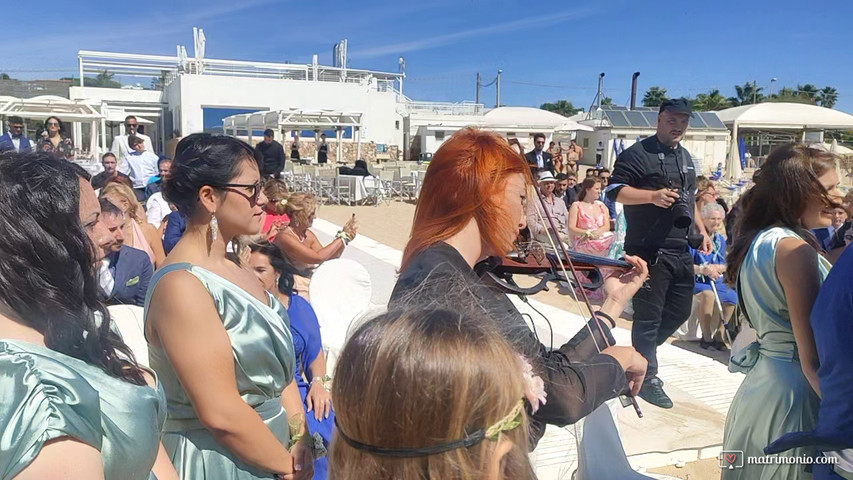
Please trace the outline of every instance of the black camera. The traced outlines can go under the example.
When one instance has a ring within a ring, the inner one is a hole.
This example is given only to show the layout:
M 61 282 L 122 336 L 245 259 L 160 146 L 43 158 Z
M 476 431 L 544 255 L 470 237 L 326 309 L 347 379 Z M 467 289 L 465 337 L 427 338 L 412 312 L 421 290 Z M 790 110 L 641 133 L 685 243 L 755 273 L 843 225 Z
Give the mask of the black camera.
M 671 208 L 673 216 L 673 225 L 677 228 L 688 228 L 692 223 L 692 217 L 690 207 L 683 191 L 678 191 L 679 197 L 670 208 Z M 676 189 L 670 189 L 674 191 Z
M 704 236 L 700 234 L 691 233 L 687 235 L 687 240 L 690 247 L 697 250 L 701 247 L 704 240 Z

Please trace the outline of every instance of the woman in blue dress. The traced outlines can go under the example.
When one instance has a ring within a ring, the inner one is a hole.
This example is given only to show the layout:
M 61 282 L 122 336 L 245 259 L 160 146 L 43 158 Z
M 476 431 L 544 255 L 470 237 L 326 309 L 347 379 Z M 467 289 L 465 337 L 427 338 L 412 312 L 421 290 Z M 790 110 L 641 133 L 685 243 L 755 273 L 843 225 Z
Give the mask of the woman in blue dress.
M 160 434 L 166 412 L 164 392 L 152 373 L 139 366 L 128 348 L 112 330 L 114 325 L 105 306 L 98 299 L 99 284 L 94 267 L 116 241 L 100 217 L 100 205 L 84 171 L 71 163 L 42 152 L 23 155 L 0 156 L 0 261 L 0 480 L 65 479 L 145 480 L 155 475 L 161 480 L 177 479 L 177 475 L 160 445 Z
M 328 448 L 334 425 L 334 414 L 331 404 L 331 396 L 326 383 L 326 360 L 321 341 L 320 328 L 315 312 L 309 303 L 294 291 L 294 275 L 299 273 L 285 258 L 277 246 L 268 242 L 249 243 L 251 253 L 249 264 L 267 290 L 277 297 L 280 302 L 287 307 L 296 358 L 296 380 L 306 410 L 309 429 L 315 436 L 319 435 L 324 447 Z M 323 480 L 327 478 L 328 466 L 326 457 L 315 459 L 314 468 L 315 472 L 314 480 Z
M 723 350 L 727 347 L 717 333 L 719 329 L 719 321 L 714 290 L 719 297 L 723 310 L 722 314 L 726 321 L 731 319 L 737 300 L 736 291 L 724 283 L 723 277 L 726 267 L 726 255 L 727 245 L 726 240 L 717 230 L 722 223 L 725 215 L 723 207 L 713 201 L 704 205 L 700 212 L 705 225 L 709 232 L 714 232 L 712 238 L 713 250 L 708 254 L 704 254 L 693 248 L 689 249 L 694 259 L 694 271 L 696 275 L 694 293 L 698 301 L 698 315 L 702 338 L 699 345 L 704 349 L 711 348 Z
M 798 143 L 774 148 L 754 180 L 755 184 L 742 198 L 743 209 L 736 228 L 739 233 L 727 257 L 726 281 L 737 286 L 747 319 L 756 332 L 757 340 L 731 359 L 729 367 L 747 374 L 732 402 L 727 416 L 722 450 L 740 450 L 746 457 L 763 455 L 766 446 L 786 433 L 813 430 L 816 424 L 820 390 L 817 371 L 819 363 L 815 340 L 809 317 L 821 286 L 831 267 L 811 230 L 831 224 L 833 208 L 840 199 L 834 155 Z M 763 465 L 747 464 L 742 468 L 724 469 L 722 479 L 775 480 L 812 479 L 812 474 L 806 471 L 806 465 L 784 463 Z M 814 448 L 801 447 L 792 450 L 789 456 L 812 456 Z

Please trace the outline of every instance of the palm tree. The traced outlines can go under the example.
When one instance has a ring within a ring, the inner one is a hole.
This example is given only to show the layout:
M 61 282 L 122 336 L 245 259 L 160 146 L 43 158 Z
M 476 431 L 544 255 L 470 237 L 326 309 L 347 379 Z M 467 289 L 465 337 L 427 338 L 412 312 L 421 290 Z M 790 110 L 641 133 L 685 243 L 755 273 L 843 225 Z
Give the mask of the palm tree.
M 694 108 L 700 111 L 712 111 L 721 110 L 729 107 L 731 102 L 723 96 L 718 89 L 714 89 L 705 94 L 699 94 L 693 102 Z
M 601 106 L 612 106 L 613 104 L 613 99 L 610 97 L 604 97 L 602 101 L 601 102 Z
M 796 89 L 786 87 L 782 87 L 778 92 L 773 94 L 769 100 L 769 101 L 774 102 L 796 103 L 816 105 L 816 102 L 812 99 L 799 95 Z
M 811 84 L 799 85 L 798 83 L 797 90 L 799 95 L 814 102 L 816 102 L 820 91 L 815 85 Z
M 827 86 L 818 92 L 817 99 L 820 105 L 827 108 L 831 108 L 837 103 L 838 97 L 838 93 L 836 89 L 832 87 Z
M 541 109 L 549 111 L 568 117 L 574 115 L 582 110 L 582 109 L 574 107 L 570 101 L 564 100 L 559 100 L 553 103 L 545 103 L 540 106 L 540 110 Z
M 763 87 L 759 87 L 753 82 L 747 82 L 742 85 L 735 85 L 736 96 L 728 99 L 731 104 L 735 106 L 748 105 L 762 102 L 762 101 L 766 100 L 766 96 L 762 94 Z
M 670 98 L 667 95 L 667 89 L 659 86 L 651 86 L 645 93 L 643 99 L 643 105 L 647 107 L 658 107 L 664 102 Z

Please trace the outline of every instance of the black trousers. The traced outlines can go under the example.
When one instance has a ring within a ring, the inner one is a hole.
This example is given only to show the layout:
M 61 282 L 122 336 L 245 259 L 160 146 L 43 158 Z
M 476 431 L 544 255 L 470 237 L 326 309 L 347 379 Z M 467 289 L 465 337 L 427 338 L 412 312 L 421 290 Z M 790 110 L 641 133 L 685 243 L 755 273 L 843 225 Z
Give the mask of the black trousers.
M 693 268 L 693 260 L 689 252 L 632 252 L 626 247 L 626 253 L 640 256 L 649 263 L 649 278 L 633 298 L 632 346 L 648 361 L 647 378 L 657 375 L 658 367 L 656 352 L 657 347 L 665 342 L 688 318 L 691 312 L 695 278 Z

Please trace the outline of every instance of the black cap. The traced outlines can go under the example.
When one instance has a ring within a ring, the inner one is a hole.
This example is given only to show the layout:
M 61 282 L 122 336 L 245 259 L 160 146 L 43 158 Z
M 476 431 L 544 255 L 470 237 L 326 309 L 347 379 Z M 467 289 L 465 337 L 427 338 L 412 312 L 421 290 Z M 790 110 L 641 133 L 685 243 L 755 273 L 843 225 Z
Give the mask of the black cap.
M 264 136 L 270 137 L 273 138 L 274 136 L 274 131 L 271 129 L 266 129 L 264 132 Z
M 683 98 L 671 99 L 666 100 L 662 103 L 659 110 L 659 114 L 667 110 L 671 112 L 671 113 L 692 115 L 692 105 L 687 99 L 682 97 Z

